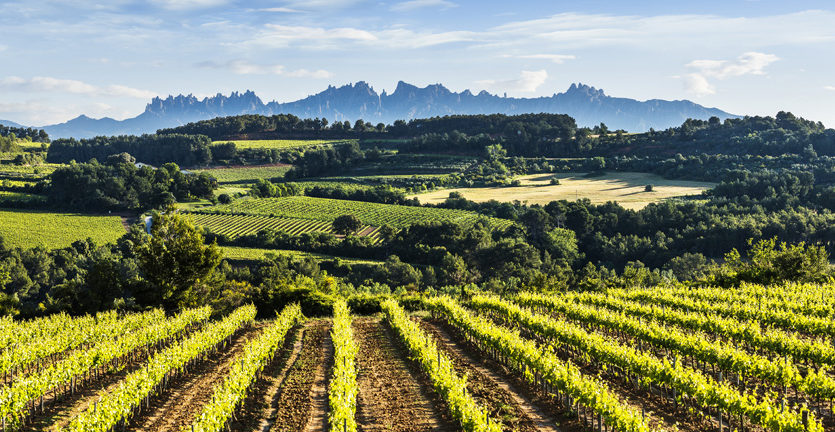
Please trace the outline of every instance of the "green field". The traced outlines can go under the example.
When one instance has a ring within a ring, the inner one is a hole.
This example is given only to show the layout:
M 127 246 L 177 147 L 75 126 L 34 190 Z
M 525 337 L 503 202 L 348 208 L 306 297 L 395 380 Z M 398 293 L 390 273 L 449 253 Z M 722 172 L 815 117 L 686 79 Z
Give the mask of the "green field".
M 195 170 L 196 173 L 206 173 L 216 179 L 220 185 L 229 184 L 246 184 L 253 183 L 259 179 L 269 179 L 282 177 L 292 167 L 289 165 L 265 165 L 248 167 L 218 168 Z
M 476 213 L 460 210 L 405 206 L 302 196 L 292 196 L 282 198 L 242 199 L 227 205 L 218 205 L 200 210 L 204 212 L 243 214 L 317 220 L 330 222 L 340 215 L 352 214 L 358 217 L 362 223 L 373 226 L 389 225 L 400 228 L 419 222 L 447 221 L 462 222 L 475 222 L 480 216 Z M 502 227 L 509 226 L 512 222 L 502 219 L 488 218 L 495 226 Z
M 207 228 L 214 233 L 235 238 L 256 233 L 261 230 L 270 229 L 278 230 L 291 235 L 298 235 L 315 232 L 333 233 L 331 222 L 306 219 L 249 215 L 201 213 L 190 213 L 189 215 L 196 224 Z M 360 236 L 367 236 L 376 240 L 379 239 L 379 228 L 365 225 L 356 234 Z
M 98 216 L 68 213 L 55 213 L 27 210 L 0 210 L 0 236 L 4 237 L 6 247 L 22 247 L 27 248 L 42 246 L 49 249 L 68 247 L 75 241 L 91 237 L 97 244 L 101 244 L 117 241 L 126 231 L 119 216 Z
M 215 144 L 227 143 L 231 142 L 235 143 L 237 149 L 242 149 L 259 148 L 284 150 L 298 148 L 323 145 L 330 145 L 347 144 L 359 141 L 357 140 L 347 140 L 344 139 L 340 140 L 225 140 L 212 142 Z
M 573 201 L 583 198 L 589 199 L 594 205 L 614 201 L 626 208 L 638 210 L 652 203 L 675 197 L 696 195 L 715 186 L 715 183 L 678 180 L 668 180 L 653 174 L 630 172 L 611 172 L 604 175 L 586 178 L 583 173 L 559 174 L 540 174 L 518 177 L 522 185 L 511 187 L 458 188 L 437 190 L 410 196 L 418 198 L 421 203 L 440 203 L 447 199 L 451 192 L 461 193 L 465 198 L 478 202 L 493 200 L 510 202 L 516 200 L 533 204 L 544 204 L 556 200 L 566 200 Z M 551 185 L 551 178 L 559 178 L 560 185 Z M 647 184 L 653 185 L 653 191 L 647 193 L 644 189 Z
M 351 258 L 346 258 L 314 253 L 293 250 L 273 249 L 252 248 L 228 246 L 221 246 L 222 251 L 225 258 L 236 260 L 259 260 L 268 254 L 283 255 L 289 255 L 293 257 L 304 258 L 312 258 L 321 261 L 338 259 L 346 263 L 353 264 L 381 264 L 381 261 L 366 260 Z

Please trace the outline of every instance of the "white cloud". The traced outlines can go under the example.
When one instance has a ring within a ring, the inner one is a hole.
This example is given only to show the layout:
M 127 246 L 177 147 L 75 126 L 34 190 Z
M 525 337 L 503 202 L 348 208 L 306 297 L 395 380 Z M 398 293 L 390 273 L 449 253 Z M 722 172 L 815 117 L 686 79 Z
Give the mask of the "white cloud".
M 8 47 L 4 45 L 0 44 L 0 52 L 5 51 Z
M 355 43 L 378 48 L 420 48 L 456 42 L 474 40 L 474 33 L 466 31 L 432 32 L 419 33 L 402 27 L 396 27 L 372 31 L 349 27 L 331 28 L 300 26 L 289 26 L 274 24 L 268 24 L 261 32 L 257 33 L 255 37 L 243 43 L 244 46 L 253 46 L 271 48 L 299 47 L 321 49 L 342 48 L 347 43 Z
M 10 76 L 0 80 L 0 88 L 4 88 L 8 90 L 14 90 L 30 92 L 60 92 L 92 96 L 132 97 L 130 98 L 149 99 L 158 95 L 155 92 L 133 88 L 122 85 L 117 85 L 97 86 L 77 80 L 72 80 L 49 77 L 35 77 L 27 79 L 15 76 Z
M 577 58 L 573 55 L 551 54 L 534 54 L 530 55 L 523 55 L 511 56 L 513 57 L 523 59 L 546 60 L 550 61 L 556 64 L 562 64 L 569 60 L 573 60 Z M 511 57 L 510 55 L 505 57 Z
M 687 91 L 696 95 L 701 96 L 717 93 L 715 87 L 708 79 L 712 78 L 722 80 L 733 77 L 738 77 L 746 75 L 766 75 L 765 68 L 780 59 L 775 55 L 756 52 L 746 52 L 733 61 L 721 60 L 697 60 L 690 62 L 685 66 L 696 71 L 683 76 L 684 84 Z
M 835 91 L 835 86 L 825 86 L 824 89 L 826 90 Z
M 722 79 L 750 74 L 755 75 L 764 75 L 766 66 L 779 60 L 776 55 L 753 52 L 748 52 L 738 57 L 736 61 L 731 62 L 723 60 L 695 60 L 685 66 L 698 70 L 704 76 Z
M 521 71 L 519 78 L 510 80 L 484 80 L 476 81 L 476 84 L 494 92 L 516 92 L 531 93 L 536 91 L 547 79 L 548 75 L 546 70 L 540 70 L 536 71 Z
M 189 10 L 209 8 L 227 4 L 227 0 L 152 0 L 153 3 L 165 9 L 172 10 Z
M 283 7 L 273 7 L 271 8 L 267 8 L 257 9 L 256 11 L 260 12 L 281 13 L 298 13 L 303 12 L 300 10 L 291 8 Z
M 439 7 L 443 9 L 447 9 L 459 6 L 456 4 L 446 0 L 411 0 L 394 4 L 390 9 L 393 11 L 402 12 L 410 11 L 421 8 L 430 7 Z
M 685 88 L 688 92 L 698 96 L 703 96 L 713 94 L 715 94 L 715 88 L 703 75 L 692 73 L 694 74 L 688 74 L 683 77 Z
M 232 60 L 225 63 L 220 63 L 212 61 L 201 62 L 196 65 L 199 67 L 214 69 L 225 69 L 239 75 L 274 75 L 297 78 L 315 78 L 319 79 L 330 78 L 333 74 L 323 69 L 313 70 L 304 69 L 288 70 L 284 65 L 276 64 L 268 65 L 252 63 L 244 60 Z

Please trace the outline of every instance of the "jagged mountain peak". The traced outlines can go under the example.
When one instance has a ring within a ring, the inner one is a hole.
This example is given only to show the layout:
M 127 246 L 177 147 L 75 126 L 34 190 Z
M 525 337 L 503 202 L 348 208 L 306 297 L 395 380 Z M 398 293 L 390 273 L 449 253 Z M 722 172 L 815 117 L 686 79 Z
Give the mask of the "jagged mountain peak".
M 513 114 L 546 112 L 568 114 L 575 118 L 579 126 L 591 126 L 604 122 L 611 128 L 632 131 L 643 131 L 651 128 L 660 129 L 679 125 L 688 118 L 707 119 L 713 116 L 724 118 L 736 116 L 714 108 L 707 108 L 689 101 L 637 100 L 607 96 L 603 90 L 579 82 L 573 84 L 564 92 L 548 97 L 525 98 L 500 96 L 481 90 L 475 95 L 469 90 L 454 92 L 439 83 L 419 87 L 400 80 L 392 93 L 384 91 L 379 95 L 368 82 L 362 81 L 336 86 L 330 85 L 323 91 L 293 102 L 280 103 L 274 101 L 265 104 L 252 90 L 235 91 L 226 96 L 221 93 L 200 99 L 192 94 L 153 98 L 141 116 L 125 120 L 77 118 L 65 123 L 44 127 L 50 135 L 56 137 L 151 133 L 159 129 L 216 117 L 246 114 L 292 114 L 302 118 L 326 118 L 332 121 L 352 121 L 360 119 L 374 123 L 457 114 L 489 114 L 496 113 Z

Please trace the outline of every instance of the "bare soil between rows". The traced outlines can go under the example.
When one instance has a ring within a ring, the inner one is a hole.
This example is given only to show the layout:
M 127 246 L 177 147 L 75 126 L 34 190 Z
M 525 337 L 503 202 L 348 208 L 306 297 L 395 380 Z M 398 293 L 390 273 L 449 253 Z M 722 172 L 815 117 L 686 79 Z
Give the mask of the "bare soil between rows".
M 417 432 L 432 431 L 461 431 L 460 426 L 447 414 L 448 410 L 440 398 L 433 390 L 428 378 L 420 371 L 415 363 L 408 360 L 408 354 L 391 329 L 376 318 L 355 318 L 353 322 L 354 337 L 358 348 L 357 360 L 358 374 L 357 378 L 359 389 L 356 417 L 359 431 L 364 432 L 391 431 L 398 432 L 413 431 Z

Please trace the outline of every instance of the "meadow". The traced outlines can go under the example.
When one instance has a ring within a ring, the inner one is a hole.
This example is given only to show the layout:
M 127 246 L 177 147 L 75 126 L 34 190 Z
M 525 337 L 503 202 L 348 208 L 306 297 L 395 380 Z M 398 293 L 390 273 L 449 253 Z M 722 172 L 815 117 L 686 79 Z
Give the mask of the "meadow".
M 350 214 L 357 216 L 362 223 L 373 226 L 387 225 L 400 228 L 419 222 L 467 221 L 474 222 L 481 217 L 476 213 L 460 210 L 405 206 L 302 196 L 293 196 L 280 198 L 242 199 L 227 205 L 220 205 L 201 209 L 201 211 L 225 214 L 242 214 L 330 221 L 341 215 Z M 495 225 L 501 227 L 510 225 L 511 221 L 495 218 L 485 218 Z
M 0 235 L 4 240 L 7 247 L 15 247 L 30 248 L 40 246 L 50 249 L 67 247 L 76 241 L 91 238 L 98 244 L 112 243 L 126 233 L 125 229 L 119 216 L 89 215 L 70 213 L 58 213 L 28 210 L 0 210 Z
M 604 175 L 586 178 L 585 173 L 555 174 L 538 174 L 519 177 L 520 186 L 497 187 L 440 189 L 408 197 L 416 197 L 424 204 L 435 204 L 443 202 L 453 192 L 458 192 L 468 199 L 478 202 L 493 200 L 510 202 L 516 200 L 533 204 L 545 204 L 554 200 L 568 200 L 589 199 L 594 205 L 614 201 L 626 208 L 637 210 L 669 198 L 698 195 L 716 185 L 714 183 L 679 180 L 669 180 L 653 174 L 630 172 L 609 172 Z M 551 185 L 551 178 L 558 178 L 560 185 Z M 645 185 L 652 185 L 653 189 L 650 193 L 645 191 Z

